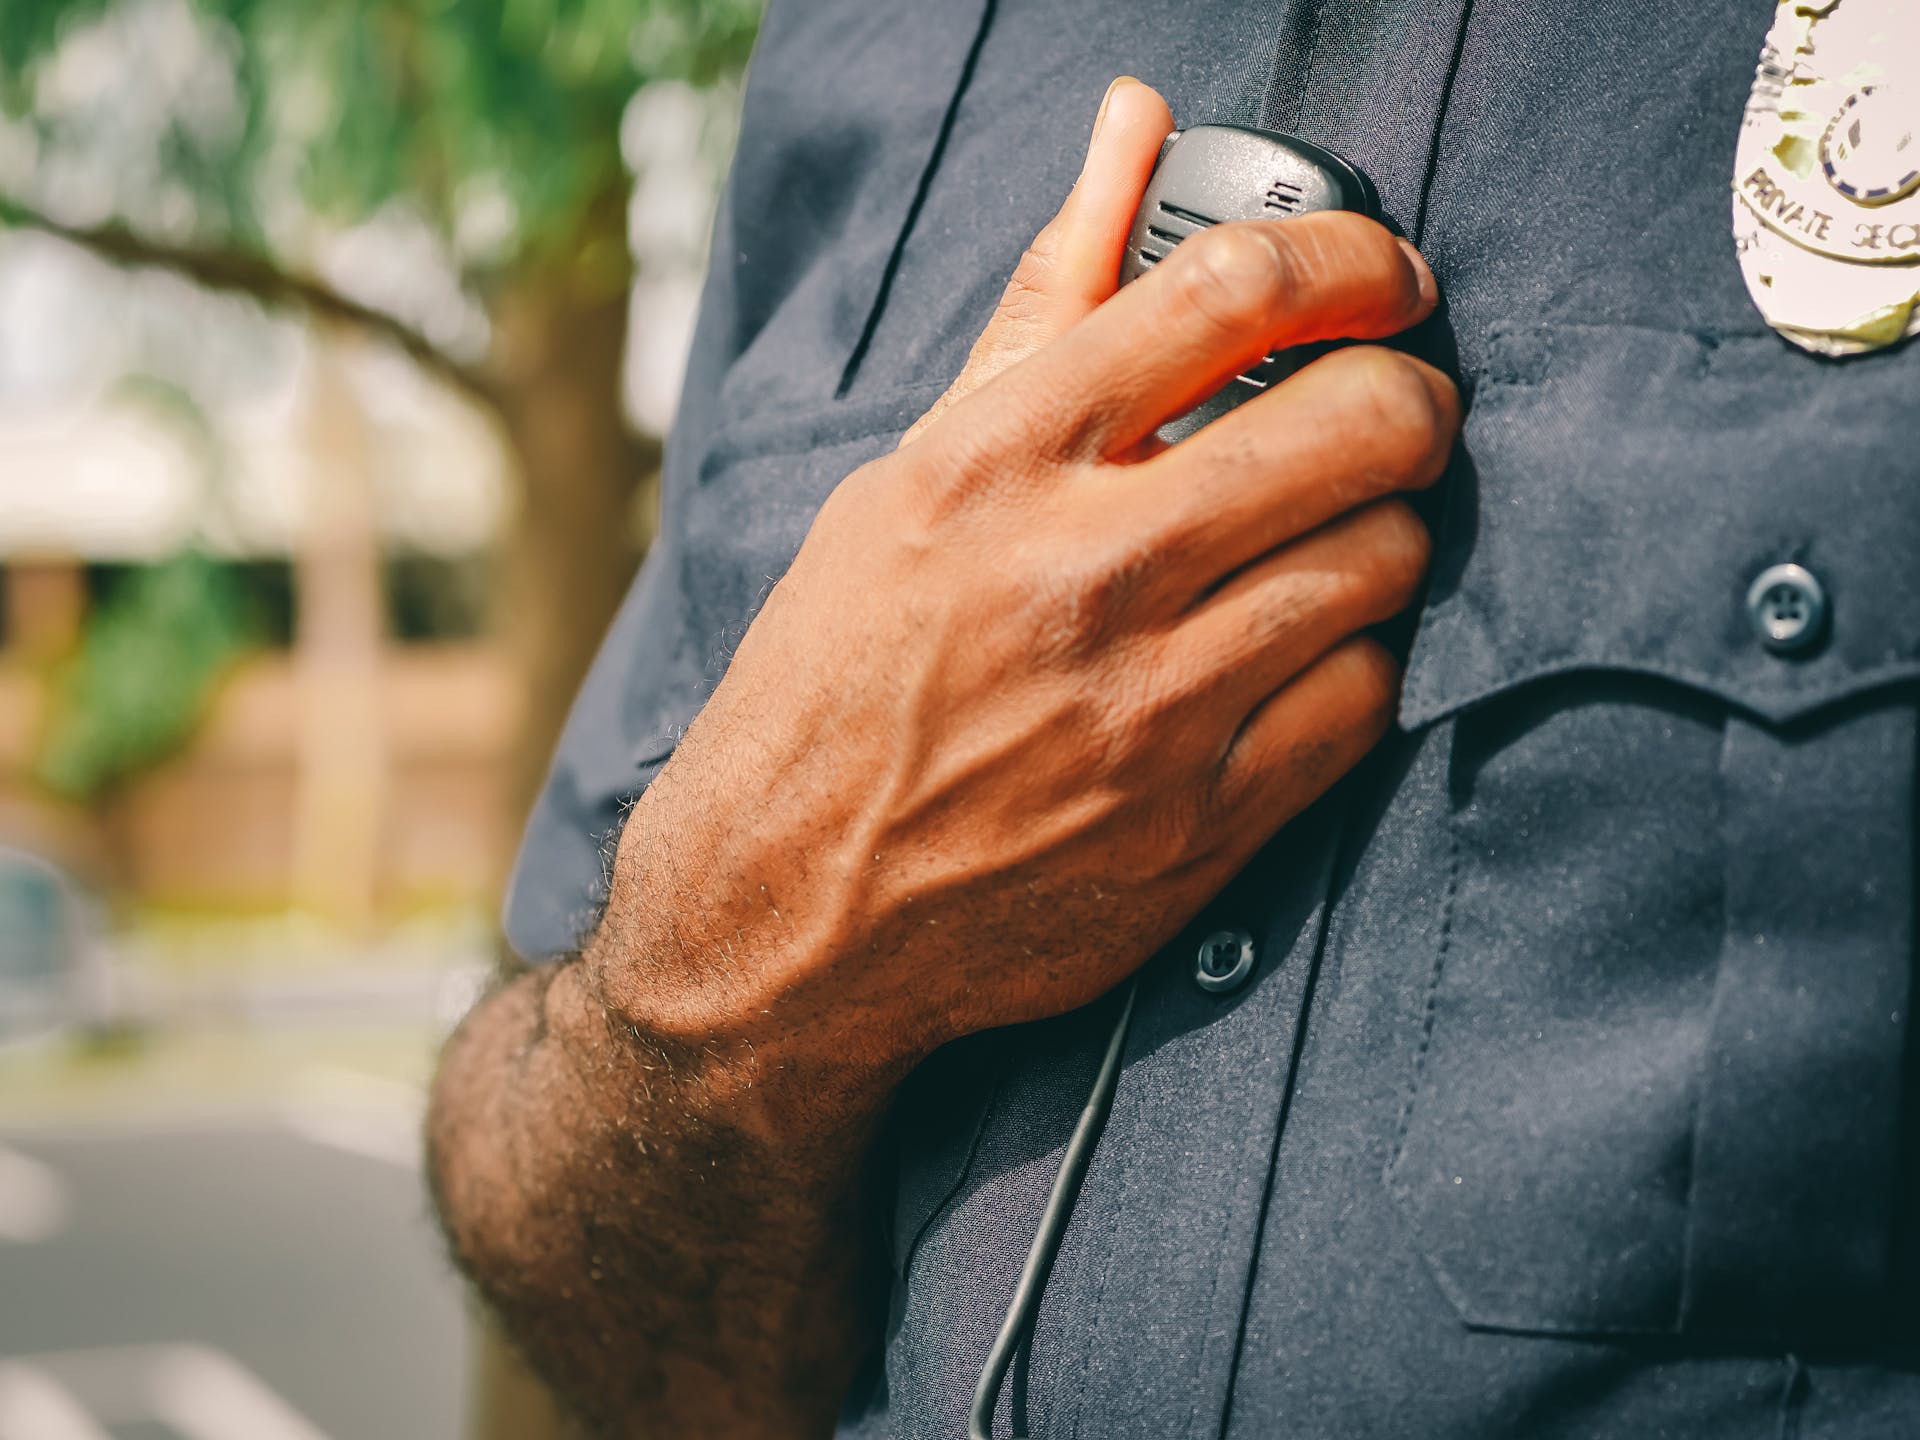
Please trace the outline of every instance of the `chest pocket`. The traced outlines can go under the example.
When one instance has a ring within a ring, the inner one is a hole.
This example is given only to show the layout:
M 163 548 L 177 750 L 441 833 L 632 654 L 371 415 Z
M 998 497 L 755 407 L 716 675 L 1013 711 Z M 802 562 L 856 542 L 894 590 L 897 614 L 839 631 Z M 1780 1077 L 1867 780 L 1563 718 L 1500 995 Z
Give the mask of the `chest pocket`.
M 1920 354 L 1912 350 L 1836 365 L 1814 362 L 1767 334 L 1714 337 L 1624 326 L 1528 325 L 1499 329 L 1466 429 L 1469 472 L 1450 498 L 1432 597 L 1408 668 L 1402 721 L 1449 728 L 1452 872 L 1403 1124 L 1385 1179 L 1441 1289 L 1470 1326 L 1543 1333 L 1687 1334 L 1829 1341 L 1882 1323 L 1891 1279 L 1914 901 L 1915 681 L 1920 672 L 1920 459 L 1905 423 L 1920 389 Z M 1802 565 L 1822 591 L 1748 600 L 1754 577 L 1779 562 Z M 1764 620 L 1811 619 L 1817 640 L 1789 655 L 1761 638 Z

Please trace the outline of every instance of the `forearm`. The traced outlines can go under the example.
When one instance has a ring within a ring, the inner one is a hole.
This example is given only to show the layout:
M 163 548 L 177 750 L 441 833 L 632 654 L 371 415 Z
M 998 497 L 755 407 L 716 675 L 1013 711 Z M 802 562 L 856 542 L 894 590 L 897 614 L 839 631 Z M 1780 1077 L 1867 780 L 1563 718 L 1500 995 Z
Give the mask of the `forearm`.
M 1363 633 L 1406 606 L 1420 585 L 1429 541 L 1399 492 L 1434 481 L 1458 427 L 1458 398 L 1438 371 L 1379 346 L 1339 349 L 1168 451 L 1142 442 L 1275 345 L 1394 335 L 1433 310 L 1433 277 L 1411 249 L 1373 221 L 1339 213 L 1223 224 L 1195 237 L 1126 292 L 1113 294 L 1131 215 L 1172 118 L 1151 90 L 1118 86 L 1097 163 L 1017 274 L 943 416 L 837 484 L 685 733 L 627 819 L 602 932 L 581 962 L 506 989 L 479 1010 L 446 1054 L 430 1120 L 436 1179 L 454 1248 L 525 1348 L 576 1405 L 628 1434 L 808 1436 L 827 1430 L 858 1355 L 877 1337 L 862 1167 L 890 1089 L 921 1057 L 960 1035 L 1065 1013 L 1112 989 L 1190 921 L 1275 833 L 1366 752 L 1391 722 L 1397 681 L 1391 657 Z
M 869 1282 L 874 1272 L 861 1175 L 874 1121 L 839 1116 L 826 1132 L 778 1134 L 763 1095 L 755 1096 L 752 1125 L 739 1123 L 759 1076 L 745 1063 L 659 1044 L 608 1014 L 586 960 L 523 976 L 479 1005 L 448 1046 L 434 1092 L 427 1135 L 438 1207 L 457 1258 L 518 1343 L 573 1407 L 609 1435 L 801 1436 L 827 1433 L 858 1357 L 877 1333 Z

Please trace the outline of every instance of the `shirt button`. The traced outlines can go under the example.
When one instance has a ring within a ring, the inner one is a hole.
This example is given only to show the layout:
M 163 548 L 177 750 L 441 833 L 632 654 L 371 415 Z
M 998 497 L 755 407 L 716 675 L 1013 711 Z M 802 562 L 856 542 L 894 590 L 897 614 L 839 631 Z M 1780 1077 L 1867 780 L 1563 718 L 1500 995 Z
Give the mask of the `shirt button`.
M 1801 652 L 1821 639 L 1827 619 L 1828 605 L 1823 586 L 1811 572 L 1797 564 L 1788 563 L 1771 566 L 1755 578 L 1747 594 L 1747 617 L 1762 645 L 1777 655 Z
M 1226 993 L 1240 988 L 1251 976 L 1257 957 L 1257 947 L 1251 934 L 1243 928 L 1217 930 L 1201 941 L 1196 952 L 1194 978 L 1202 989 L 1216 993 Z

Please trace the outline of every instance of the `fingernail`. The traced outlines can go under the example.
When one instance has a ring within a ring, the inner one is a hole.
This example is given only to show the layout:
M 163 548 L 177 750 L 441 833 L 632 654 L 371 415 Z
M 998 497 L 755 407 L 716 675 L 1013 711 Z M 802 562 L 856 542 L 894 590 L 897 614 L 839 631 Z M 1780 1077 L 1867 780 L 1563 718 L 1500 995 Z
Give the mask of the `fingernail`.
M 1115 78 L 1107 88 L 1096 116 L 1089 142 L 1089 148 L 1096 141 L 1106 118 L 1114 94 L 1123 83 L 1138 83 L 1133 76 L 1124 75 Z
M 1404 238 L 1398 242 L 1406 255 L 1415 274 L 1420 295 L 1423 302 L 1429 305 L 1436 303 L 1438 296 L 1437 282 L 1430 268 L 1416 247 Z

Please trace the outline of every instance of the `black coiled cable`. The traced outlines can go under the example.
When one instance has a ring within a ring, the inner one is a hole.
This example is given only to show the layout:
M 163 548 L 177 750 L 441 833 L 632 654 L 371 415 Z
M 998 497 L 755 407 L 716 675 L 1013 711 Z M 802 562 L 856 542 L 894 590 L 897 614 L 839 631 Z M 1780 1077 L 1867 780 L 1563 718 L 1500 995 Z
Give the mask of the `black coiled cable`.
M 1029 1333 L 1065 1229 L 1083 1182 L 1084 1175 L 1112 1104 L 1140 982 L 1137 975 L 1127 982 L 1099 1069 L 1064 1154 L 1008 1310 L 976 1386 L 969 1418 L 969 1440 L 992 1440 L 993 1417 L 1004 1382 L 1020 1346 Z M 1027 1440 L 1022 1435 L 1009 1440 Z

